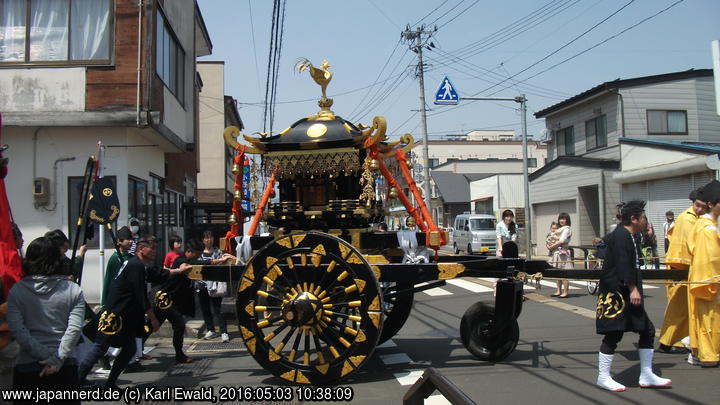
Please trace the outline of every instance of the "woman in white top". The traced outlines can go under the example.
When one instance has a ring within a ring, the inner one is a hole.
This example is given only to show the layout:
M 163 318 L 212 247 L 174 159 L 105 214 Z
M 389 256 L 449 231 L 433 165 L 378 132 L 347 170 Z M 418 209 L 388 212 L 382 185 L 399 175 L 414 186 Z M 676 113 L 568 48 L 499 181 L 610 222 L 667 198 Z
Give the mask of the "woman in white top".
M 502 221 L 499 222 L 496 227 L 497 247 L 497 256 L 503 256 L 503 244 L 509 241 L 516 242 L 517 240 L 517 236 L 516 227 L 514 221 L 514 213 L 510 210 L 505 210 L 502 214 Z
M 571 222 L 569 215 L 564 212 L 559 214 L 558 219 L 559 229 L 555 232 L 558 236 L 558 241 L 547 247 L 553 255 L 552 260 L 557 268 L 567 269 L 572 268 L 570 260 L 571 258 L 568 246 L 572 237 L 572 233 L 570 228 Z M 556 292 L 551 296 L 561 298 L 565 298 L 568 296 L 569 288 L 569 281 L 566 280 L 562 281 L 558 280 Z

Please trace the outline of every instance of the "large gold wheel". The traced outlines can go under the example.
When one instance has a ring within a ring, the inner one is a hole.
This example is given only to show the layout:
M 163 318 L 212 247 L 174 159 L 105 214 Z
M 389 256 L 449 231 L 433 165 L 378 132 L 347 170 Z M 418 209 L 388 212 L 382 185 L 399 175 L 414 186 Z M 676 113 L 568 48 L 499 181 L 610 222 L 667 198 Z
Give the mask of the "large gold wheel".
M 382 300 L 377 279 L 363 256 L 348 243 L 334 236 L 317 232 L 302 232 L 281 237 L 263 247 L 249 261 L 238 288 L 237 308 L 240 330 L 248 350 L 261 366 L 275 375 L 291 382 L 305 384 L 330 384 L 358 370 L 368 359 L 377 344 L 383 323 Z

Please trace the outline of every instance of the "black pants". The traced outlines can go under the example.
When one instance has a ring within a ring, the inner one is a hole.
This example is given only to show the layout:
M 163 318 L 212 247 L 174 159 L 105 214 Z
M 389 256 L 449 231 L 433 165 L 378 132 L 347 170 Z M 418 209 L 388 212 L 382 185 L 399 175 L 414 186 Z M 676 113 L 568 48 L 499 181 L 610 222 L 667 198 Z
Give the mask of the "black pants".
M 13 377 L 13 390 L 39 390 L 44 391 L 71 390 L 75 390 L 79 389 L 78 378 L 78 366 L 76 364 L 62 366 L 57 373 L 47 376 L 39 377 L 40 370 L 34 371 L 19 371 L 20 366 L 15 366 Z M 37 404 L 37 401 L 14 401 L 15 404 Z M 65 401 L 64 404 L 80 404 L 80 401 Z
M 105 386 L 110 387 L 114 386 L 119 376 L 125 369 L 136 352 L 135 336 L 129 335 L 120 347 L 120 351 L 113 364 Z M 81 384 L 84 381 L 94 365 L 107 351 L 110 346 L 110 344 L 103 341 L 103 339 L 99 339 L 100 343 L 96 342 L 86 356 L 80 363 L 78 370 L 78 380 Z
M 215 332 L 215 324 L 219 327 L 221 333 L 227 333 L 227 326 L 226 321 L 222 316 L 221 309 L 222 297 L 210 297 L 204 284 L 200 284 L 198 291 L 198 298 L 202 314 L 205 324 L 205 330 Z
M 184 335 L 186 324 L 182 314 L 174 305 L 169 308 L 163 310 L 156 307 L 152 308 L 160 324 L 167 320 L 171 323 L 173 331 L 173 345 L 175 352 L 176 359 L 182 359 L 186 357 L 183 350 Z
M 619 331 L 617 332 L 611 332 L 605 334 L 600 347 L 600 352 L 604 354 L 611 355 L 615 353 L 616 346 L 622 339 L 624 332 Z M 643 349 L 653 349 L 654 343 L 655 332 L 654 328 L 645 331 L 639 332 L 639 337 L 638 348 Z

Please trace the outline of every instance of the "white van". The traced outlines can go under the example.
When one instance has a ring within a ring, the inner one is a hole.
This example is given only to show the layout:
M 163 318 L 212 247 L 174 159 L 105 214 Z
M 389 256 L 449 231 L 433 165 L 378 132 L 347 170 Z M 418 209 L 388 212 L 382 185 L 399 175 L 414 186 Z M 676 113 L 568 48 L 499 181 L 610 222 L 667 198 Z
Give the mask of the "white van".
M 485 214 L 473 214 L 466 213 L 458 215 L 455 219 L 453 235 L 453 251 L 457 254 L 464 250 L 468 254 L 478 253 L 485 254 L 495 254 L 497 241 L 496 236 L 496 219 L 494 216 Z

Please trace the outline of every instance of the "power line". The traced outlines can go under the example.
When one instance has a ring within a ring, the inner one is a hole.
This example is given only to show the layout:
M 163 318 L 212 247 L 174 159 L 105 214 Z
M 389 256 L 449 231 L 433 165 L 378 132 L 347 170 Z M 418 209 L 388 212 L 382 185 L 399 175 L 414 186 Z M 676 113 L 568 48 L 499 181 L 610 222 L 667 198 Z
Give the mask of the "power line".
M 451 59 L 469 68 L 479 72 L 482 72 L 488 75 L 495 76 L 499 80 L 504 79 L 505 77 L 488 69 L 484 68 L 465 60 L 456 57 L 436 47 L 434 50 Z M 528 93 L 550 98 L 565 98 L 569 96 L 567 93 L 560 92 L 556 90 L 546 88 L 526 83 L 525 85 Z M 465 71 L 462 71 L 455 67 L 455 65 L 448 62 L 438 60 L 433 58 L 428 58 L 438 63 L 438 65 L 449 67 L 461 73 L 467 74 L 474 78 L 486 81 L 486 82 L 494 84 L 497 82 L 474 75 Z M 515 82 L 516 86 L 519 82 Z
M 383 66 L 374 81 L 373 84 L 368 87 L 372 88 L 379 81 L 380 77 L 384 71 L 390 61 L 399 47 L 401 41 L 399 39 L 390 55 L 386 60 Z M 349 116 L 351 116 L 362 104 L 370 93 L 370 90 L 368 90 L 360 101 L 356 106 L 350 113 Z
M 416 26 L 420 23 L 426 18 L 432 14 L 440 8 L 450 0 L 444 0 L 443 2 L 430 12 L 426 15 L 416 22 L 410 25 L 411 26 Z
M 439 29 L 443 27 L 453 21 L 468 10 L 469 9 L 477 4 L 480 0 L 476 0 L 476 1 L 458 13 L 457 15 L 446 22 L 440 25 L 438 28 Z
M 572 56 L 567 58 L 562 61 L 551 66 L 546 69 L 524 79 L 519 81 L 522 82 L 531 79 L 571 60 L 613 39 L 632 29 L 653 18 L 665 12 L 679 4 L 685 0 L 678 0 L 667 7 L 629 27 L 615 34 Z M 502 89 L 497 92 L 504 90 Z
M 260 91 L 260 78 L 258 60 L 257 55 L 256 42 L 254 32 L 254 26 L 252 12 L 251 4 L 251 0 L 248 0 L 249 15 L 251 30 L 251 34 L 253 49 L 253 51 L 257 83 L 258 87 L 258 91 Z
M 560 47 L 550 53 L 539 60 L 518 72 L 512 75 L 500 82 L 482 91 L 483 93 L 503 83 L 536 66 L 567 47 L 593 30 L 611 18 L 616 15 L 636 1 L 637 0 L 631 0 L 625 4 L 621 7 L 594 25 Z
M 665 8 L 645 18 L 625 29 L 619 32 L 572 56 L 554 65 L 553 65 L 542 71 L 523 79 L 517 80 L 518 83 L 523 83 L 546 72 L 579 56 L 613 39 L 655 17 L 665 12 L 682 2 L 685 0 L 678 0 Z M 469 103 L 448 108 L 430 115 L 432 116 L 442 114 L 473 103 L 473 101 L 467 102 Z M 512 86 L 510 85 L 491 94 L 491 95 L 496 94 Z M 487 90 L 487 89 L 475 93 L 471 96 L 476 96 Z
M 515 37 L 558 15 L 563 11 L 572 6 L 580 0 L 563 0 L 558 4 L 558 0 L 553 0 L 519 19 L 511 23 L 489 35 L 479 40 L 464 46 L 452 52 L 460 57 L 470 57 L 490 49 Z

